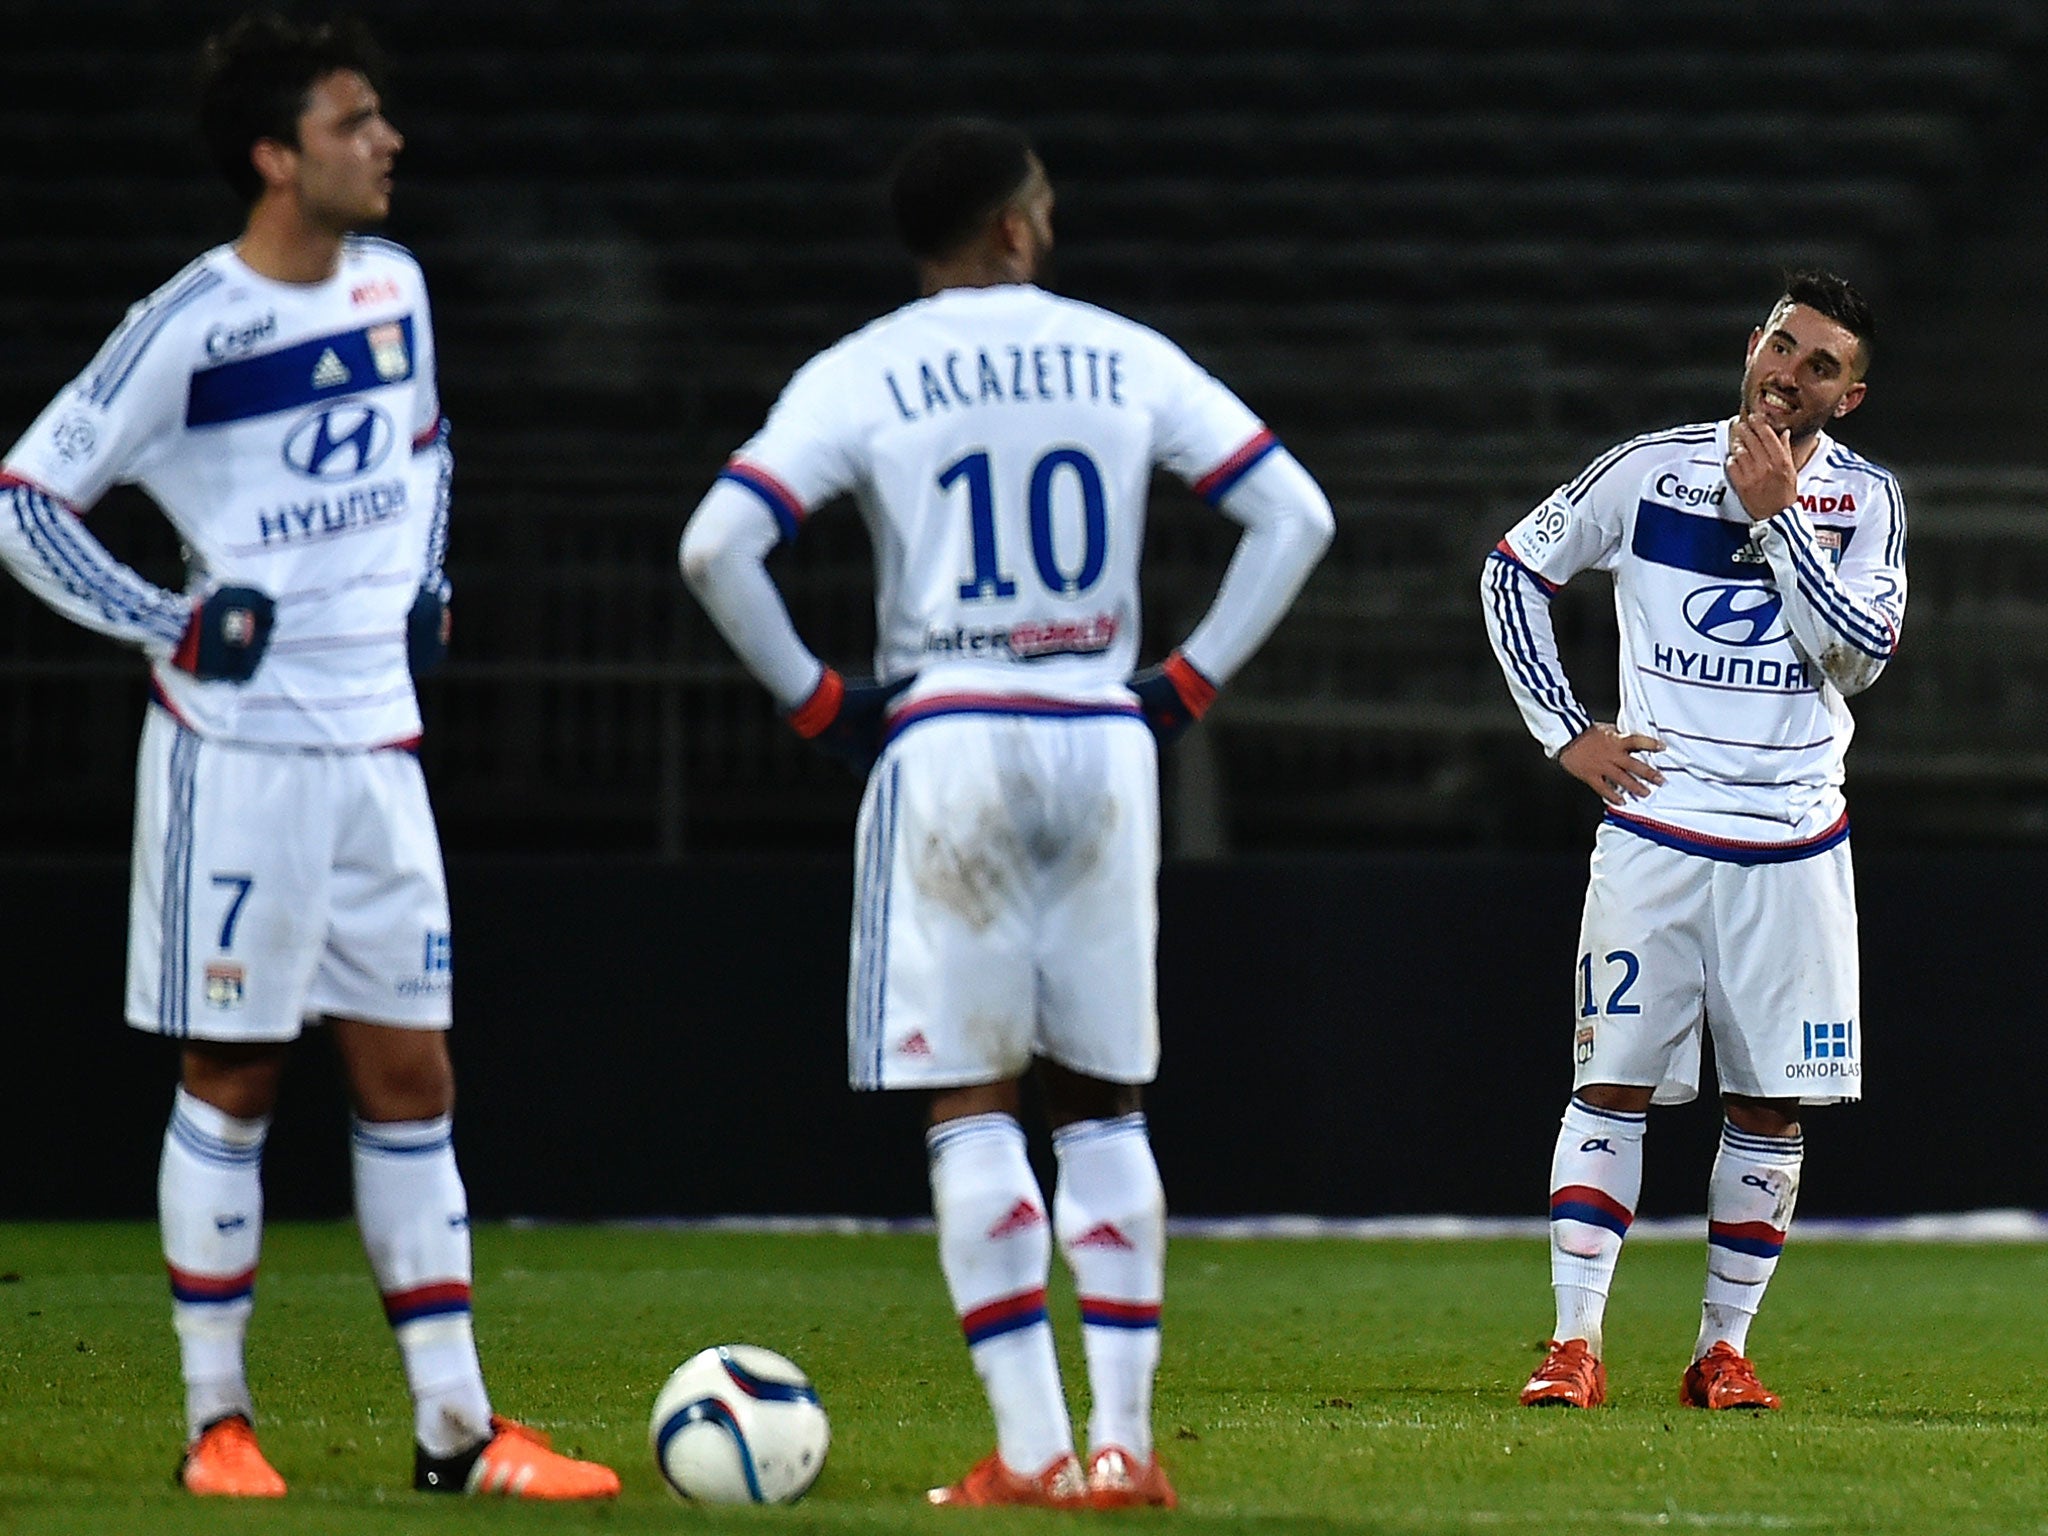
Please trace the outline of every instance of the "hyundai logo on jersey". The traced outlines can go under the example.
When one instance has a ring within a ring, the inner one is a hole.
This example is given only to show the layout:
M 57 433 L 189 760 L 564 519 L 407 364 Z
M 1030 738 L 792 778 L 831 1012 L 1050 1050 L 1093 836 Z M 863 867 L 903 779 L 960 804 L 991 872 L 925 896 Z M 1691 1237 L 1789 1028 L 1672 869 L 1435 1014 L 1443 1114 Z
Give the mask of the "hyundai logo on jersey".
M 1717 585 L 1694 589 L 1686 598 L 1682 609 L 1687 622 L 1699 635 L 1721 644 L 1739 647 L 1753 647 L 1772 643 L 1786 638 L 1790 630 L 1780 622 L 1783 605 L 1782 595 L 1769 588 L 1749 585 Z
M 354 479 L 377 467 L 388 456 L 397 435 L 390 420 L 383 412 L 359 400 L 344 400 L 303 416 L 287 434 L 282 454 L 287 465 L 305 477 L 326 481 Z

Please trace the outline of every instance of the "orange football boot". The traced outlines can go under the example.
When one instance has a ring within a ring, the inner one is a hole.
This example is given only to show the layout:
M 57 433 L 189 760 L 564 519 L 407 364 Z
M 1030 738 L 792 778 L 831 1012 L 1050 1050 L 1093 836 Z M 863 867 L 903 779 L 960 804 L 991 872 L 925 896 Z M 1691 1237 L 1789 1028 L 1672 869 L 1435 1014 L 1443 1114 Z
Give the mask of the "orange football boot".
M 928 1502 L 939 1506 L 1020 1506 L 1077 1509 L 1089 1506 L 1088 1482 L 1072 1453 L 1057 1459 L 1033 1477 L 1015 1473 L 1002 1460 L 999 1452 L 993 1452 L 977 1464 L 955 1485 L 927 1490 Z
M 260 1450 L 249 1418 L 236 1414 L 217 1420 L 206 1427 L 185 1453 L 178 1470 L 177 1481 L 194 1495 L 275 1498 L 286 1495 L 287 1485 Z
M 1600 1405 L 1606 1400 L 1606 1375 L 1604 1366 L 1581 1338 L 1564 1341 L 1550 1340 L 1546 1358 L 1521 1391 L 1519 1402 L 1523 1406 L 1591 1409 Z
M 424 1491 L 489 1495 L 536 1500 L 573 1500 L 617 1498 L 621 1483 L 615 1471 L 601 1464 L 576 1460 L 553 1451 L 546 1434 L 494 1413 L 492 1437 L 478 1447 L 449 1458 L 432 1458 L 416 1446 L 415 1488 Z
M 1156 1453 L 1143 1464 L 1118 1446 L 1102 1446 L 1090 1456 L 1087 1473 L 1088 1501 L 1094 1509 L 1112 1509 L 1143 1506 L 1175 1508 L 1178 1503 L 1177 1495 Z
M 1725 1341 L 1720 1341 L 1686 1370 L 1679 1394 L 1681 1405 L 1712 1410 L 1738 1409 L 1751 1410 L 1775 1410 L 1781 1407 L 1781 1398 L 1763 1386 L 1756 1376 L 1754 1364 Z

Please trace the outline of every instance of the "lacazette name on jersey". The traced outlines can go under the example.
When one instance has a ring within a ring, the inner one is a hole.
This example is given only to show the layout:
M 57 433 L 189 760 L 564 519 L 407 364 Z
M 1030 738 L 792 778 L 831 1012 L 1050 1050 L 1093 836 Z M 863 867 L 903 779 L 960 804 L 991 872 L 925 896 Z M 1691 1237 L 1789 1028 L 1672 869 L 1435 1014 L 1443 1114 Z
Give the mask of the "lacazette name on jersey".
M 911 422 L 958 407 L 1083 401 L 1124 407 L 1124 364 L 1122 352 L 1063 342 L 1026 345 L 1010 344 L 976 348 L 972 354 L 953 349 L 935 360 L 919 359 L 912 386 L 899 381 L 893 368 L 884 370 L 883 379 L 902 421 Z

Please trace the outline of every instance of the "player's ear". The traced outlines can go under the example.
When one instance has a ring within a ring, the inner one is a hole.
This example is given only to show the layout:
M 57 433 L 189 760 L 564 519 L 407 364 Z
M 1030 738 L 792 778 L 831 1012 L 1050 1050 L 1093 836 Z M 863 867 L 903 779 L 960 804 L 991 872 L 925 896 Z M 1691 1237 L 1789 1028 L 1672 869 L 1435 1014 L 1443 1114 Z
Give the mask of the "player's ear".
M 266 137 L 255 140 L 250 149 L 250 161 L 267 189 L 288 184 L 295 174 L 297 149 L 278 140 Z
M 1867 392 L 1867 384 L 1859 380 L 1846 391 L 1832 413 L 1836 419 L 1847 415 L 1861 404 Z
M 1020 204 L 1014 201 L 1005 205 L 997 215 L 994 224 L 994 231 L 1000 250 L 1006 255 L 1019 255 L 1030 249 L 1032 236 L 1028 214 Z

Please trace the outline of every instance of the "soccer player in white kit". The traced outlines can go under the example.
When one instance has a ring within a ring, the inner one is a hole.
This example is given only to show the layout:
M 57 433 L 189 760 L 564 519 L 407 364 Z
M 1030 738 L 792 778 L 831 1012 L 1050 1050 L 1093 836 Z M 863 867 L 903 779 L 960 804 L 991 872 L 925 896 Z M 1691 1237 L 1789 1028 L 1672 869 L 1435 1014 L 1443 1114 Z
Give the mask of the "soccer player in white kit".
M 1867 303 L 1839 276 L 1800 272 L 1750 339 L 1736 417 L 1642 436 L 1608 451 L 1511 529 L 1486 564 L 1481 593 L 1494 648 L 1531 733 L 1607 804 L 1593 854 L 1575 977 L 1574 1086 L 1551 1165 L 1551 1261 L 1558 1320 L 1547 1357 L 1520 1394 L 1524 1405 L 1597 1406 L 1606 1395 L 1601 1329 L 1610 1283 L 1639 1194 L 1648 1107 L 1696 1097 L 1703 1031 L 1712 1035 L 1725 1121 L 1708 1191 L 1708 1265 L 1702 1320 L 1679 1400 L 1706 1409 L 1776 1409 L 1746 1354 L 1747 1333 L 1787 1237 L 1803 1158 L 1801 1106 L 1857 1100 L 1862 1088 L 1857 932 L 1842 766 L 1854 725 L 1844 699 L 1874 682 L 1896 648 L 1906 598 L 1904 502 L 1895 478 L 1835 441 L 1826 428 L 1863 401 L 1874 324 Z M 1616 726 L 1593 721 L 1565 680 L 1547 610 L 1556 587 L 1590 566 L 1612 573 L 1620 631 L 1621 706 Z
M 686 578 L 747 665 L 781 703 L 795 729 L 868 772 L 859 825 L 849 996 L 850 1079 L 857 1089 L 917 1089 L 930 1094 L 929 1168 L 942 1269 L 996 1421 L 997 1450 L 932 1500 L 941 1504 L 1172 1505 L 1176 1497 L 1154 1450 L 1150 1414 L 1163 1286 L 1166 1211 L 1139 1096 L 1156 1071 L 1157 747 L 1197 718 L 1278 621 L 1334 531 L 1323 493 L 1246 406 L 1159 334 L 1033 286 L 1051 244 L 1052 188 L 1026 140 L 997 124 L 953 121 L 926 130 L 900 160 L 891 191 L 898 230 L 917 263 L 924 296 L 846 338 L 797 371 L 759 433 L 738 450 L 690 520 L 680 552 Z M 761 561 L 820 505 L 850 492 L 871 533 L 877 567 L 877 681 L 849 682 L 804 647 Z M 1152 468 L 1174 471 L 1245 530 L 1213 608 L 1165 664 L 1133 678 L 1139 635 L 1138 564 Z M 1045 1304 L 1055 1240 L 1075 1275 L 1092 1400 L 1086 1471 L 1077 1460 Z M 1042 1087 L 1059 1173 L 1049 1215 L 1018 1120 L 1020 1080 L 1030 1072 Z
M 420 268 L 402 247 L 349 234 L 386 216 L 400 136 L 382 114 L 369 39 L 350 26 L 303 29 L 259 14 L 209 42 L 201 118 L 210 149 L 251 210 L 241 239 L 205 253 L 140 305 L 8 454 L 0 478 L 0 558 L 29 589 L 66 617 L 145 652 L 153 693 L 140 745 L 126 1011 L 129 1024 L 179 1041 L 182 1071 L 160 1161 L 159 1206 L 187 1399 L 188 1441 L 179 1480 L 200 1495 L 281 1496 L 287 1487 L 257 1445 L 243 1356 L 262 1235 L 261 1158 L 287 1048 L 309 1018 L 329 1021 L 355 1112 L 352 1147 L 357 1219 L 415 1401 L 416 1487 L 554 1498 L 615 1495 L 611 1470 L 554 1454 L 536 1433 L 492 1414 L 472 1340 L 467 1200 L 451 1146 L 451 924 L 437 836 L 414 746 L 421 730 L 411 671 L 437 660 L 446 635 L 448 589 L 441 571 L 450 463 L 435 381 L 433 333 Z M 189 590 L 165 591 L 114 560 L 81 519 L 115 482 L 138 483 L 161 506 L 188 550 Z

